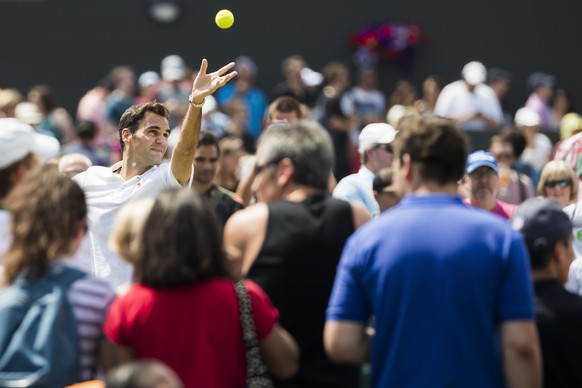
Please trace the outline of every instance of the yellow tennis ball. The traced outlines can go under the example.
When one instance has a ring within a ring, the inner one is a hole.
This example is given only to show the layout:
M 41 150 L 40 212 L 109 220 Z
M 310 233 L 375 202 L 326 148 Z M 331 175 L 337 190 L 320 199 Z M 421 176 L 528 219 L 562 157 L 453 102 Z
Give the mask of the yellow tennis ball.
M 229 28 L 233 25 L 234 21 L 234 16 L 231 11 L 227 10 L 228 9 L 225 9 L 221 10 L 216 14 L 215 21 L 218 27 L 222 29 L 227 29 Z

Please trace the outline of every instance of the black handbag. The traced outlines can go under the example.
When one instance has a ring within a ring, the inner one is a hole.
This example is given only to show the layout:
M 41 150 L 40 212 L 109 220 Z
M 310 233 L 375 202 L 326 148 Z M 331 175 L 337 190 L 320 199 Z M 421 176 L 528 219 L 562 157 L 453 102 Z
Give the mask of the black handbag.
M 243 337 L 246 347 L 247 374 L 246 381 L 247 388 L 273 388 L 273 383 L 270 377 L 266 366 L 263 361 L 260 351 L 252 311 L 252 307 L 249 295 L 242 282 L 236 282 L 235 287 L 236 293 L 239 300 L 240 317 Z

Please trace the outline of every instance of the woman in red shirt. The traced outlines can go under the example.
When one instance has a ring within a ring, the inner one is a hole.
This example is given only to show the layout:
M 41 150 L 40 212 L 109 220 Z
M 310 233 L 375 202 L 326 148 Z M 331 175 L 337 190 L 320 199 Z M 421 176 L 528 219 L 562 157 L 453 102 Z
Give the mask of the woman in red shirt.
M 105 326 L 106 335 L 115 344 L 129 348 L 137 358 L 151 358 L 161 360 L 175 371 L 187 387 L 244 387 L 246 383 L 246 348 L 242 336 L 239 303 L 233 282 L 227 278 L 226 259 L 222 248 L 220 231 L 214 215 L 202 198 L 190 190 L 172 190 L 161 193 L 155 201 L 141 232 L 135 259 L 135 282 L 125 294 L 114 301 L 109 311 Z M 250 296 L 257 335 L 262 356 L 271 374 L 279 378 L 290 378 L 297 370 L 298 348 L 291 336 L 277 324 L 278 312 L 258 285 L 246 280 L 245 286 Z

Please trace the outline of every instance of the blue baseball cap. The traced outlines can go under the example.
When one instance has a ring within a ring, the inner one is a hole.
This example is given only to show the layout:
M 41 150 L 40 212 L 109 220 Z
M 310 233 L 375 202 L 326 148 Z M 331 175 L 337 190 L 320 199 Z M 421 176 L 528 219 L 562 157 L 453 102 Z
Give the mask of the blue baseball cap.
M 465 170 L 466 174 L 470 174 L 478 168 L 484 166 L 488 167 L 492 169 L 496 172 L 498 172 L 498 167 L 496 157 L 491 153 L 483 150 L 479 150 L 472 153 L 468 156 Z

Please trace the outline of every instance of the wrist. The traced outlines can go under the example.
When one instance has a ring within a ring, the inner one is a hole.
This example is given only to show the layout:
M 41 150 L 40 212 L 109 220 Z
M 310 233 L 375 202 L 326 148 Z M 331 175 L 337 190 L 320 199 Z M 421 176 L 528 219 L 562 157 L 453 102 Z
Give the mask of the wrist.
M 190 94 L 188 99 L 191 106 L 197 108 L 202 108 L 205 102 L 205 101 L 204 97 L 200 102 L 196 101 L 192 95 L 193 94 Z

